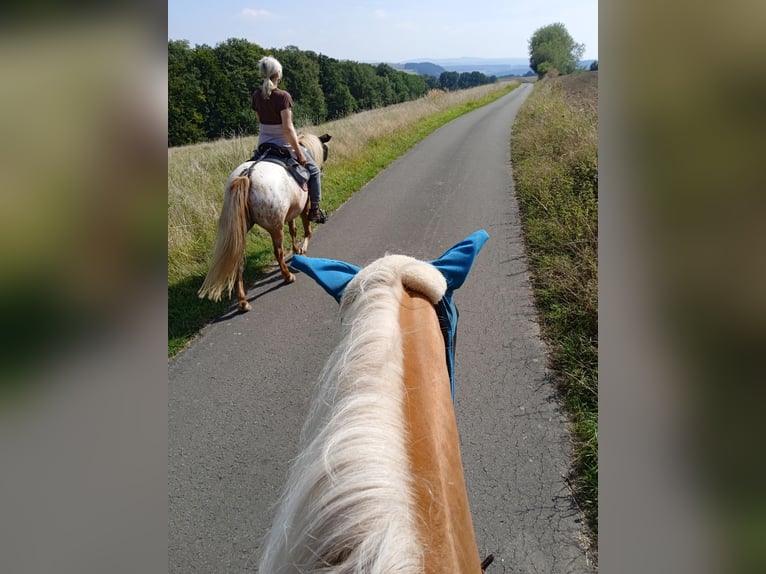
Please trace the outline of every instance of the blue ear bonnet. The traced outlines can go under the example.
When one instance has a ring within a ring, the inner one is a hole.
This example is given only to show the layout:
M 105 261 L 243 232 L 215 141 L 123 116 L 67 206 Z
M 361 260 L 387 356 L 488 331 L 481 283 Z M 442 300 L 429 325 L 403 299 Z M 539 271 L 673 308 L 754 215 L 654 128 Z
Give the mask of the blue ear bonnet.
M 478 230 L 449 249 L 439 258 L 428 262 L 439 270 L 446 280 L 447 288 L 445 295 L 435 306 L 444 338 L 452 395 L 454 401 L 454 352 L 457 324 L 459 313 L 453 301 L 453 294 L 464 282 L 477 255 L 489 238 L 488 233 L 484 230 Z M 294 255 L 290 265 L 313 278 L 328 293 L 339 303 L 347 285 L 362 268 L 340 261 Z

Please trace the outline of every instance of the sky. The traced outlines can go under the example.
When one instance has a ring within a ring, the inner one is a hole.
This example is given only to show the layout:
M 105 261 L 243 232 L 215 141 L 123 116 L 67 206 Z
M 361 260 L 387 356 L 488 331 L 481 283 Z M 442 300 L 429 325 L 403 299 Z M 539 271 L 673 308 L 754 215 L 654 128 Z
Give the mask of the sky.
M 562 23 L 576 42 L 586 44 L 583 59 L 598 59 L 598 0 L 486 0 L 482 2 L 461 0 L 291 0 L 287 2 L 266 2 L 262 0 L 168 0 L 168 40 L 188 40 L 191 46 L 206 44 L 211 47 L 230 38 L 241 38 L 265 48 L 282 48 L 292 45 L 340 60 L 393 63 L 414 60 L 422 61 L 465 57 L 480 58 L 529 58 L 528 41 L 537 28 L 558 22 Z

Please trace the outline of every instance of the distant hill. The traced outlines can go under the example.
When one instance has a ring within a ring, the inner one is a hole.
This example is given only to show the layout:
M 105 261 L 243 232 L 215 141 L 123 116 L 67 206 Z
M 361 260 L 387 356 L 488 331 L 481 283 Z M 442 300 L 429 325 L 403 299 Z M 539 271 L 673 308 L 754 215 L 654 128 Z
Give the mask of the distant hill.
M 444 72 L 448 70 L 438 65 L 428 62 L 408 62 L 403 64 L 403 70 L 412 71 L 420 75 L 426 75 L 438 77 Z
M 404 67 L 417 66 L 423 70 L 427 64 L 433 66 L 432 70 L 440 69 L 438 73 L 426 72 L 418 72 L 438 76 L 444 71 L 456 72 L 460 73 L 477 71 L 489 76 L 493 76 L 523 75 L 530 70 L 528 58 L 476 58 L 465 57 L 451 59 L 409 60 L 403 63 Z
M 437 77 L 444 71 L 456 72 L 460 73 L 477 71 L 489 76 L 501 77 L 506 76 L 523 76 L 532 72 L 528 58 L 477 58 L 463 57 L 451 59 L 432 59 L 410 60 L 391 65 L 394 67 L 419 74 L 429 75 Z M 583 60 L 578 63 L 578 67 L 588 70 L 593 60 Z

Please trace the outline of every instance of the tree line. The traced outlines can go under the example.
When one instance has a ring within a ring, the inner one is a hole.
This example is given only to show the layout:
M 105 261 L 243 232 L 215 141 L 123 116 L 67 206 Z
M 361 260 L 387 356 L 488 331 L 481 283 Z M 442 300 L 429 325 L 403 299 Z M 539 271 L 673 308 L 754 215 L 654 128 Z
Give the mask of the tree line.
M 264 55 L 273 55 L 282 63 L 284 70 L 282 88 L 290 92 L 294 101 L 293 115 L 296 125 L 316 124 L 366 110 L 417 99 L 432 89 L 459 90 L 493 82 L 497 79 L 478 72 L 463 73 L 443 72 L 439 78 L 402 72 L 384 63 L 376 65 L 336 59 L 292 46 L 281 49 L 265 49 L 244 39 L 229 39 L 212 47 L 203 44 L 191 48 L 187 40 L 168 40 L 168 146 L 174 146 L 190 144 L 235 135 L 254 135 L 258 133 L 256 113 L 251 109 L 251 95 L 262 83 L 256 64 Z

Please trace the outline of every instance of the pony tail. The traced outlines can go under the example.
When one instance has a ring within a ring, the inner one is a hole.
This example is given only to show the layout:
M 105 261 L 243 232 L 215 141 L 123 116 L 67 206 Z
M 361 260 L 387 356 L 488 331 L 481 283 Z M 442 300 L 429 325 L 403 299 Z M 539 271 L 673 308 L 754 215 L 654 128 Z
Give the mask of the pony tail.
M 269 99 L 271 93 L 276 87 L 276 86 L 271 79 L 267 77 L 263 81 L 261 90 L 263 95 L 264 99 Z
M 200 298 L 207 297 L 214 301 L 219 301 L 225 290 L 230 297 L 237 275 L 238 268 L 245 251 L 248 228 L 247 217 L 247 198 L 250 186 L 250 179 L 246 176 L 240 176 L 233 179 L 225 193 L 223 208 L 219 219 L 217 235 L 210 268 L 201 288 L 197 291 Z
M 264 79 L 261 90 L 264 99 L 269 99 L 271 92 L 278 86 L 270 79 L 276 76 L 282 77 L 282 65 L 277 59 L 272 56 L 264 56 L 258 63 L 258 69 L 260 74 Z

